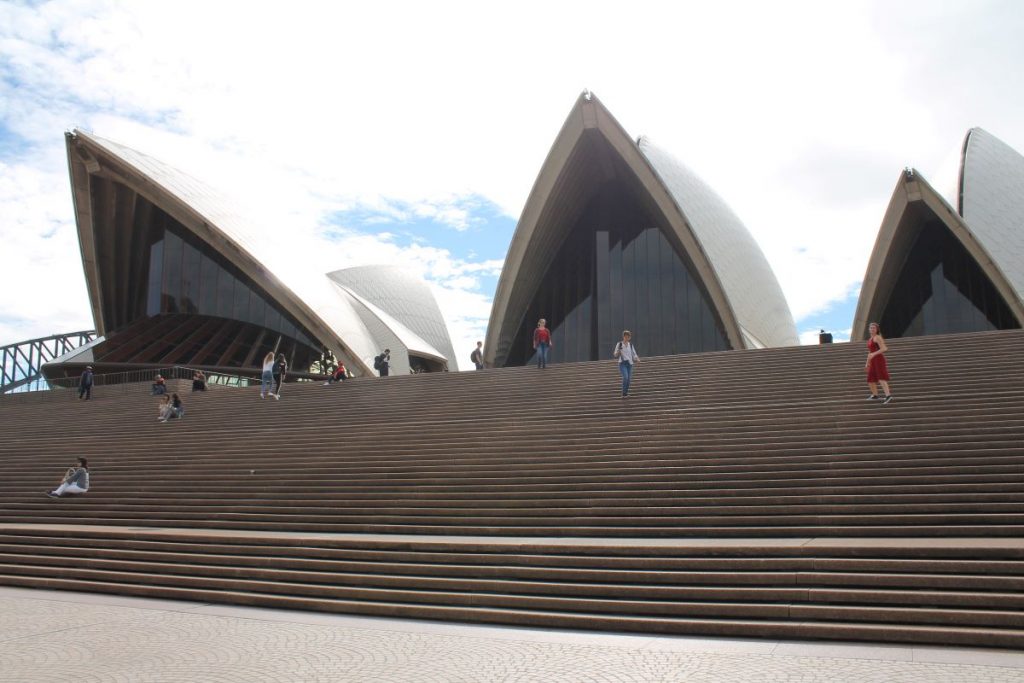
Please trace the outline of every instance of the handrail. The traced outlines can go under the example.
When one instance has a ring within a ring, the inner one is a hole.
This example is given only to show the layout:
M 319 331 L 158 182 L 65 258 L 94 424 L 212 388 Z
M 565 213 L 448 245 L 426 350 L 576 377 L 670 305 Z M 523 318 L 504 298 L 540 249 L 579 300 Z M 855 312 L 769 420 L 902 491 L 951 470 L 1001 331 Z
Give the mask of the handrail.
M 151 368 L 93 375 L 93 391 L 101 387 L 104 394 L 115 392 L 121 394 L 138 392 L 142 383 L 152 385 L 158 374 L 168 381 L 191 381 L 198 370 L 190 367 L 173 365 L 163 368 Z M 39 390 L 18 392 L 0 395 L 0 400 L 16 397 L 36 396 L 41 399 L 45 397 L 66 396 L 68 390 L 78 390 L 81 380 L 79 376 L 46 380 L 40 380 L 41 385 Z M 208 386 L 243 388 L 259 385 L 260 380 L 246 375 L 203 371 Z M 151 387 L 146 387 L 147 391 L 151 391 Z

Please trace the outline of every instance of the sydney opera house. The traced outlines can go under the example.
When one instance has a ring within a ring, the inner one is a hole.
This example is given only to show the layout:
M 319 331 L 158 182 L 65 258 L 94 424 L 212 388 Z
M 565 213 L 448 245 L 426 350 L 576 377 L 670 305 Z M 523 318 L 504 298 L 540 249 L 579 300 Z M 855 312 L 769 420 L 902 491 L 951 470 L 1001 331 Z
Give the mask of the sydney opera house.
M 43 368 L 48 377 L 77 374 L 86 363 L 103 372 L 174 365 L 251 374 L 267 350 L 284 352 L 299 375 L 322 371 L 325 356 L 340 359 L 355 375 L 371 374 L 374 355 L 390 347 L 393 373 L 455 369 L 456 355 L 437 304 L 425 283 L 393 266 L 368 266 L 284 279 L 281 259 L 301 256 L 260 241 L 244 213 L 188 175 L 120 144 L 77 130 L 66 135 L 76 220 L 97 339 Z M 552 361 L 582 361 L 606 358 L 623 328 L 631 328 L 647 356 L 799 344 L 795 324 L 780 286 L 757 242 L 725 202 L 684 164 L 646 138 L 633 139 L 596 97 L 586 91 L 578 98 L 542 166 L 518 222 L 497 287 L 486 336 L 485 359 L 489 367 L 521 366 L 532 361 L 532 332 L 538 319 L 545 317 L 555 336 Z M 972 128 L 963 145 L 957 196 L 948 202 L 916 170 L 901 171 L 866 271 L 852 329 L 852 338 L 863 338 L 869 321 L 877 320 L 891 337 L 1021 327 L 1024 310 L 1024 157 L 984 131 Z

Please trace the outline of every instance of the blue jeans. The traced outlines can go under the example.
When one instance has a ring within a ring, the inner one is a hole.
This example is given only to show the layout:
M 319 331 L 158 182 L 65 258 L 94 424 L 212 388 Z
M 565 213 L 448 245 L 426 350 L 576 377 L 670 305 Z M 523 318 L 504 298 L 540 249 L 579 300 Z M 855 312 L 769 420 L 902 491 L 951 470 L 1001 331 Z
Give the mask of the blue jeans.
M 544 342 L 540 342 L 537 347 L 538 368 L 546 368 L 547 364 L 549 350 L 550 346 L 549 343 Z
M 619 363 L 619 367 L 622 378 L 622 395 L 624 396 L 628 395 L 631 379 L 633 367 L 632 363 L 623 361 Z
M 273 380 L 273 376 L 272 372 L 268 371 L 262 373 L 261 380 L 261 396 L 265 396 L 266 394 L 271 393 L 272 386 Z

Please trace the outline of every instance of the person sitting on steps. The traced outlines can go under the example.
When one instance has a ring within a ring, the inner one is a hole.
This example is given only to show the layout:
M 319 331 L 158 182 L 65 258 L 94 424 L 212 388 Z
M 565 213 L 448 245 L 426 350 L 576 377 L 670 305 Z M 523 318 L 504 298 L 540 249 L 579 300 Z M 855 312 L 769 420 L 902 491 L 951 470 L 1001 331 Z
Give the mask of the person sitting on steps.
M 89 472 L 86 458 L 80 456 L 77 460 L 77 465 L 72 467 L 67 470 L 60 485 L 56 489 L 46 492 L 46 495 L 53 497 L 60 497 L 64 495 L 78 495 L 86 493 L 89 487 Z
M 166 382 L 162 375 L 157 374 L 152 385 L 152 395 L 166 395 L 167 391 Z
M 177 393 L 175 393 L 170 396 L 165 396 L 159 405 L 159 414 L 158 421 L 162 422 L 166 422 L 170 419 L 176 418 L 181 419 L 184 413 L 183 405 Z
M 347 378 L 347 371 L 343 363 L 339 362 L 338 366 L 327 381 L 323 382 L 324 386 L 338 382 L 344 382 Z

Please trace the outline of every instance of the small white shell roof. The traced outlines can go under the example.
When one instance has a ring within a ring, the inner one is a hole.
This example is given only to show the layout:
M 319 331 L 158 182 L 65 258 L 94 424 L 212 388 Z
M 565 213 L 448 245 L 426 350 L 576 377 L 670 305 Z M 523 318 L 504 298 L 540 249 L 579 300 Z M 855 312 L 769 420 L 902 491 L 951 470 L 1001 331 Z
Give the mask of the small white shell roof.
M 1024 157 L 1012 148 L 981 128 L 973 128 L 967 134 L 964 145 L 960 176 L 959 211 L 975 237 L 1003 274 L 1020 301 L 1024 301 Z
M 777 347 L 800 344 L 794 321 L 784 295 L 770 266 L 758 244 L 739 218 L 716 192 L 685 165 L 644 137 L 639 140 L 639 148 L 665 186 L 685 218 L 718 278 L 741 328 L 751 346 Z
M 419 350 L 430 355 L 445 359 L 454 367 L 454 353 L 447 327 L 436 300 L 428 284 L 405 268 L 394 265 L 368 265 L 349 268 L 328 273 L 328 277 L 352 293 L 366 300 L 415 336 L 416 342 L 408 346 L 411 351 Z

